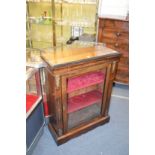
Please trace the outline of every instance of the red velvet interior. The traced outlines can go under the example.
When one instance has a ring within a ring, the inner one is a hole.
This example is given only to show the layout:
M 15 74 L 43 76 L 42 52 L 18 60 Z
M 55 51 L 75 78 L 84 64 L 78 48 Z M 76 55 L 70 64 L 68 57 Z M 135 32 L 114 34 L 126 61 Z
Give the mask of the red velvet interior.
M 38 97 L 39 96 L 26 94 L 26 111 L 27 113 L 36 101 L 37 101 Z
M 37 101 L 38 97 L 39 96 L 26 94 L 26 111 L 27 113 L 36 101 Z M 45 116 L 48 116 L 49 115 L 47 102 L 46 95 L 44 95 L 44 99 L 43 103 L 44 107 L 44 112 Z
M 68 99 L 68 113 L 70 113 L 81 109 L 88 106 L 100 101 L 101 101 L 102 97 L 102 93 L 96 90 L 92 91 L 87 93 L 72 97 Z
M 90 72 L 92 73 L 85 74 L 81 76 L 73 78 L 70 78 L 68 81 L 68 85 L 67 92 L 69 93 L 76 90 L 86 87 L 96 84 L 103 82 L 105 77 L 104 73 L 100 72 Z

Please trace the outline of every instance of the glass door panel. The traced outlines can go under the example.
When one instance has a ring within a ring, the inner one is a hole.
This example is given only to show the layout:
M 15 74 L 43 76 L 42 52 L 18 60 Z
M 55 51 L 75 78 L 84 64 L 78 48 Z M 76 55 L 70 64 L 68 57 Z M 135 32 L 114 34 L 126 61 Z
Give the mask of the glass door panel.
M 67 94 L 67 119 L 68 117 L 67 125 L 69 130 L 80 125 L 87 123 L 93 119 L 100 116 L 101 112 L 102 101 L 102 97 L 104 92 L 104 86 L 106 74 L 106 68 L 104 69 L 90 72 L 86 73 L 73 77 L 71 77 L 67 78 L 67 86 L 66 90 Z

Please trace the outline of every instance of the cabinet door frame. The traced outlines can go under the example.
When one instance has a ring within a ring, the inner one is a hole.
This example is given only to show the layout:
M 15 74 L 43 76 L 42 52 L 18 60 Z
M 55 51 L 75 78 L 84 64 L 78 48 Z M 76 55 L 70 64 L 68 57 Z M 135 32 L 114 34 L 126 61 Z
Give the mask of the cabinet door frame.
M 82 74 L 95 71 L 105 69 L 106 71 L 105 81 L 103 87 L 103 92 L 104 92 L 102 97 L 101 110 L 99 117 L 103 117 L 106 115 L 102 112 L 105 111 L 107 98 L 108 92 L 107 92 L 108 90 L 107 89 L 109 84 L 111 73 L 111 62 L 107 63 L 107 62 L 105 63 L 96 65 L 85 68 L 82 68 L 75 71 L 69 73 L 65 75 L 61 76 L 62 86 L 61 84 L 62 88 L 61 87 L 62 91 L 62 105 L 63 111 L 62 109 L 63 117 L 63 132 L 64 134 L 68 132 L 69 131 L 68 128 L 68 121 L 67 104 L 67 79 L 69 78 L 78 76 Z

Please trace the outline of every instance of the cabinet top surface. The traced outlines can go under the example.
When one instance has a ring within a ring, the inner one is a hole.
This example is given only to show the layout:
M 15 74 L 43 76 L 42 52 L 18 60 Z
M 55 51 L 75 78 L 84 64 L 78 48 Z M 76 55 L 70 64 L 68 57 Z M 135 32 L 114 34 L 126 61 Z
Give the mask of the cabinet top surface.
M 41 56 L 44 60 L 45 61 L 53 67 L 57 67 L 63 65 L 74 63 L 83 62 L 90 60 L 112 56 L 120 55 L 119 52 L 116 51 L 106 47 L 99 45 L 93 45 L 89 47 L 76 47 L 76 48 L 64 46 L 55 48 L 45 49 L 44 48 L 44 52 L 42 52 Z

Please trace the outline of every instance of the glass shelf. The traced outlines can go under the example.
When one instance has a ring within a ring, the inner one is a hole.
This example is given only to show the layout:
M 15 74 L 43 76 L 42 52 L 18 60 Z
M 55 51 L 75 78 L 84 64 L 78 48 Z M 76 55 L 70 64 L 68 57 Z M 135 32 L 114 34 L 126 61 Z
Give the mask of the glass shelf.
M 102 98 L 104 91 L 104 85 L 105 81 L 106 69 L 104 68 L 101 70 L 88 72 L 77 76 L 75 77 L 68 77 L 70 78 L 66 79 L 67 85 L 66 91 L 67 95 L 67 103 L 68 123 L 68 129 L 70 129 L 87 122 L 88 121 L 92 119 L 100 116 L 102 100 Z
M 30 22 L 30 24 L 34 24 L 43 25 L 50 25 L 51 27 L 53 19 L 50 17 L 43 17 L 45 18 L 39 17 L 28 17 L 28 19 Z
M 63 20 L 56 20 L 55 24 L 56 22 L 56 25 L 61 26 L 73 26 L 82 27 L 95 28 L 95 20 L 94 22 L 90 22 L 80 21 L 82 22 L 78 21 L 80 22 L 75 21 Z
M 50 21 L 43 21 L 45 22 L 35 23 L 30 23 L 36 25 L 48 26 L 52 26 L 52 22 Z

